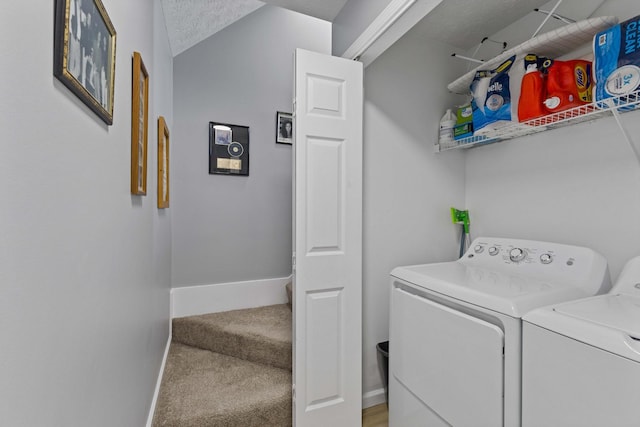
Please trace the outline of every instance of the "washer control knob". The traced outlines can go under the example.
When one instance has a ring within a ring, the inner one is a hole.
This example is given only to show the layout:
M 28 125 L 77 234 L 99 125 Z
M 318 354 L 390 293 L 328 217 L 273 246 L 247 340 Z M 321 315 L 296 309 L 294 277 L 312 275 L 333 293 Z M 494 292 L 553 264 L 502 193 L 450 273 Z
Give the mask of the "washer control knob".
M 509 257 L 512 262 L 519 262 L 523 260 L 526 256 L 526 252 L 523 249 L 519 248 L 512 248 L 509 253 Z
M 553 257 L 549 253 L 545 253 L 540 256 L 540 260 L 542 264 L 549 264 L 553 261 Z
M 476 245 L 474 248 L 475 253 L 482 253 L 484 250 L 484 246 L 480 245 Z
M 488 253 L 492 256 L 494 256 L 498 254 L 499 253 L 499 249 L 496 247 L 494 246 L 489 248 Z

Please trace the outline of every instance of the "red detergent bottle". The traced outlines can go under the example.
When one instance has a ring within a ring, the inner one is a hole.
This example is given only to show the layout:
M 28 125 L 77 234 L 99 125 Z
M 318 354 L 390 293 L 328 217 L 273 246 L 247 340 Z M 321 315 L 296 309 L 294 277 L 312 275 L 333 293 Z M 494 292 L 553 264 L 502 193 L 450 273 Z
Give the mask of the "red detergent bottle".
M 590 103 L 592 100 L 592 91 L 591 62 L 584 60 L 572 60 L 566 61 L 548 60 L 543 64 L 543 68 L 546 74 L 546 97 L 544 101 L 545 107 L 549 113 L 554 113 L 578 106 Z
M 549 114 L 544 105 L 544 100 L 546 95 L 544 77 L 538 67 L 538 57 L 533 54 L 527 54 L 524 59 L 525 74 L 522 79 L 520 97 L 518 103 L 518 120 L 522 122 L 540 117 Z

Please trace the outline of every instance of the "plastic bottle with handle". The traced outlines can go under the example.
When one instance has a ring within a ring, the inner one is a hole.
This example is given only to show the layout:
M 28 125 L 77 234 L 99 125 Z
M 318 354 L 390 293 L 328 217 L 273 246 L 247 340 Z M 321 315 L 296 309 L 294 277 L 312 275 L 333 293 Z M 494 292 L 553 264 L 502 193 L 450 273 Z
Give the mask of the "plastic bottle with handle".
M 546 95 L 544 78 L 538 67 L 538 56 L 531 54 L 527 54 L 524 60 L 525 74 L 522 79 L 521 88 L 521 92 L 518 104 L 518 120 L 521 122 L 537 118 L 549 114 L 545 108 L 544 101 Z
M 446 112 L 440 121 L 439 132 L 439 142 L 440 148 L 450 148 L 455 146 L 454 136 L 453 133 L 456 122 L 456 117 L 453 113 L 451 109 L 447 109 Z

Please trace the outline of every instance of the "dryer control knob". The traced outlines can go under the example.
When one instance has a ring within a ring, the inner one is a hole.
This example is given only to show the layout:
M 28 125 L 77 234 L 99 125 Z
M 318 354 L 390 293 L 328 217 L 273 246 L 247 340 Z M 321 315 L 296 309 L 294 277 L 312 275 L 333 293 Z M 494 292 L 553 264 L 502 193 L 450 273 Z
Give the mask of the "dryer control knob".
M 476 245 L 474 248 L 475 253 L 482 253 L 484 250 L 484 246 L 480 245 Z
M 540 260 L 542 264 L 549 264 L 553 261 L 553 257 L 549 253 L 545 253 L 540 256 Z
M 493 246 L 494 247 L 489 248 L 488 253 L 492 256 L 494 256 L 498 254 L 499 253 L 499 249 L 497 247 Z
M 519 262 L 523 260 L 526 256 L 526 252 L 523 249 L 519 248 L 513 248 L 509 253 L 510 260 L 513 262 Z

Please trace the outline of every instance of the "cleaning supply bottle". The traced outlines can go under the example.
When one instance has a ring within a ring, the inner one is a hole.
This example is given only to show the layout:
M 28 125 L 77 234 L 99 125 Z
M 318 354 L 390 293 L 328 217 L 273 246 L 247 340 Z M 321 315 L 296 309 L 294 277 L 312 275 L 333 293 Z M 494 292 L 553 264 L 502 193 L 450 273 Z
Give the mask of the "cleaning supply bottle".
M 449 148 L 455 146 L 455 143 L 453 133 L 456 122 L 456 118 L 451 109 L 447 109 L 446 112 L 440 121 L 439 132 L 439 142 L 440 148 Z
M 591 62 L 583 60 L 571 60 L 567 61 L 550 61 L 545 66 L 547 75 L 546 80 L 546 98 L 544 102 L 546 109 L 551 113 L 565 110 L 574 107 L 586 104 L 592 102 L 592 93 Z
M 527 54 L 524 59 L 525 74 L 522 79 L 521 88 L 521 92 L 518 104 L 518 120 L 522 122 L 543 116 L 549 113 L 544 109 L 545 87 L 544 77 L 538 68 L 538 57 L 533 54 Z

